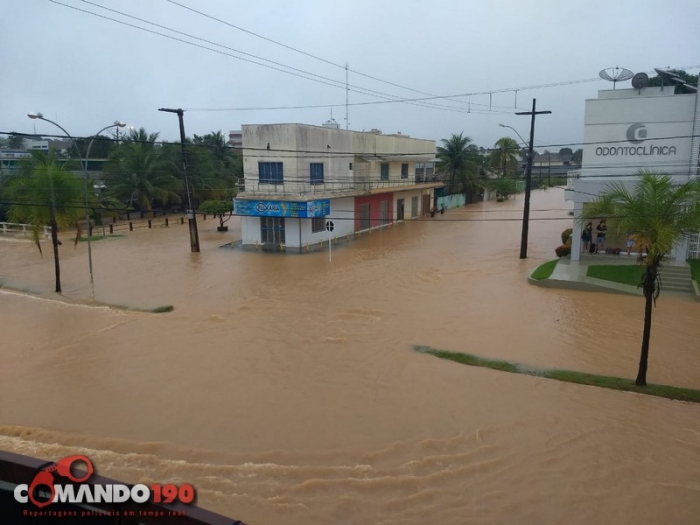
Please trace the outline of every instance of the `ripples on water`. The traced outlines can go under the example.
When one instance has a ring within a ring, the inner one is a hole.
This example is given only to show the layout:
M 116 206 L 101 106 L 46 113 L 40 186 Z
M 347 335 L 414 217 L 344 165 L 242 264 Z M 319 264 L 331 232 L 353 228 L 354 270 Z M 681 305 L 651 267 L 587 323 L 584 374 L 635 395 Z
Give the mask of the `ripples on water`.
M 246 253 L 219 248 L 239 233 L 216 234 L 213 221 L 199 222 L 203 253 L 190 254 L 186 227 L 134 232 L 125 238 L 93 244 L 97 301 L 142 307 L 173 304 L 176 311 L 164 315 L 96 309 L 0 293 L 1 358 L 0 448 L 51 459 L 81 451 L 90 456 L 103 474 L 133 482 L 141 480 L 191 482 L 198 489 L 201 505 L 251 523 L 461 523 L 524 522 L 569 523 L 655 521 L 690 523 L 700 511 L 700 413 L 695 405 L 465 367 L 410 351 L 416 343 L 517 361 L 537 367 L 566 368 L 630 377 L 636 372 L 643 313 L 641 298 L 543 289 L 529 285 L 524 278 L 535 265 L 551 258 L 567 221 L 532 221 L 528 261 L 519 260 L 519 222 L 473 220 L 520 217 L 521 196 L 513 202 L 477 204 L 431 220 L 397 225 L 336 248 L 330 264 L 326 253 L 292 256 Z M 654 314 L 649 380 L 700 388 L 700 304 L 662 295 Z M 41 259 L 32 245 L 1 243 L 0 278 L 17 286 L 33 286 L 52 298 L 51 259 Z M 65 294 L 73 301 L 88 297 L 86 247 L 63 245 L 62 254 Z M 533 209 L 564 208 L 562 192 L 533 193 Z M 566 212 L 534 212 L 532 216 L 566 217 Z

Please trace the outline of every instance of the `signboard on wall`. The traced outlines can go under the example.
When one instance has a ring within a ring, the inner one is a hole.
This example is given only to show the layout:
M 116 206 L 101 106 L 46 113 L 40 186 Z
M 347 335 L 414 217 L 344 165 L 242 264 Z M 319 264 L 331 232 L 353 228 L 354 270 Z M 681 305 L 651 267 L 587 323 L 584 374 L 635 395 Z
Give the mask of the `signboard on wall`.
M 330 214 L 330 199 L 301 202 L 279 201 L 268 201 L 248 200 L 234 199 L 234 214 L 246 216 L 269 217 L 304 218 L 321 217 Z

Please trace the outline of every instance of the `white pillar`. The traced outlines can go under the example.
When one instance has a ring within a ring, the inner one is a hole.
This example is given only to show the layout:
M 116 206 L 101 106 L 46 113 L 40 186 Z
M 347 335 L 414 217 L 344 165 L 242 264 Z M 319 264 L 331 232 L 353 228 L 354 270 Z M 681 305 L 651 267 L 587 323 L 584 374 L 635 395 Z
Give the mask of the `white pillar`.
M 581 247 L 582 241 L 581 242 L 582 226 L 579 220 L 582 210 L 583 203 L 578 202 L 574 202 L 574 219 L 571 249 L 571 261 L 580 261 Z
M 687 260 L 688 252 L 689 245 L 687 237 L 683 237 L 675 244 L 674 249 L 675 263 L 683 263 Z

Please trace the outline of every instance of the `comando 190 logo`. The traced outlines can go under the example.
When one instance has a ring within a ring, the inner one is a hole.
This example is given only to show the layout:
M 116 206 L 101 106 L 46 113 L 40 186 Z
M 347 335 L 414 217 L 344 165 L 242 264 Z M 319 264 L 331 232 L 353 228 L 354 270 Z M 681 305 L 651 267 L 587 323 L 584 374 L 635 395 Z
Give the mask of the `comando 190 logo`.
M 77 504 L 94 503 L 123 503 L 130 500 L 136 503 L 145 503 L 150 500 L 154 503 L 171 503 L 178 502 L 191 505 L 195 497 L 194 488 L 189 484 L 176 485 L 172 484 L 153 484 L 149 486 L 142 484 L 130 486 L 123 484 L 85 484 L 94 473 L 93 463 L 85 456 L 77 455 L 64 458 L 38 472 L 30 484 L 21 484 L 15 487 L 14 494 L 15 500 L 24 504 L 30 502 L 37 507 L 42 508 L 56 502 Z M 55 475 L 80 484 L 77 490 L 73 484 L 65 484 L 56 483 Z M 84 463 L 87 470 L 82 474 L 74 473 L 73 465 Z M 48 494 L 47 498 L 40 497 L 40 493 Z

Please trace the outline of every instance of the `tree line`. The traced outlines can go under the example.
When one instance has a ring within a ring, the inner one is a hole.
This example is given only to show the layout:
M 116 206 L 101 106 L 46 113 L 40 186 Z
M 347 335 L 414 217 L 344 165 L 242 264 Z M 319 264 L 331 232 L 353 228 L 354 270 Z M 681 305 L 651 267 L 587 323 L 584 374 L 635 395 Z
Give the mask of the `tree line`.
M 503 137 L 497 140 L 493 148 L 487 151 L 473 143 L 471 138 L 460 133 L 451 135 L 449 139 L 442 139 L 441 144 L 436 151 L 437 171 L 442 174 L 446 184 L 448 194 L 474 192 L 485 188 L 496 191 L 499 196 L 506 198 L 514 192 L 515 180 L 524 171 L 519 169 L 519 158 L 523 161 L 527 158 L 527 149 L 522 147 L 517 141 L 509 137 Z M 581 165 L 583 149 L 574 151 L 570 148 L 561 148 L 558 153 L 563 158 L 568 158 L 573 165 Z M 540 155 L 537 151 L 533 151 L 533 160 Z M 552 154 L 547 149 L 543 154 Z
M 187 199 L 184 181 L 182 149 L 180 143 L 158 143 L 158 133 L 147 133 L 144 128 L 130 131 L 121 141 L 110 137 L 91 137 L 76 140 L 64 154 L 52 149 L 47 152 L 31 150 L 29 158 L 21 160 L 18 168 L 0 179 L 0 220 L 29 224 L 34 242 L 43 257 L 41 243 L 45 226 L 50 227 L 55 267 L 56 293 L 61 291 L 58 230 L 76 226 L 75 244 L 80 238 L 83 230 L 91 226 L 85 223 L 86 209 L 98 225 L 106 214 L 116 216 L 130 211 L 173 210 L 183 211 Z M 192 190 L 194 209 L 205 208 L 215 202 L 228 201 L 229 208 L 236 193 L 237 182 L 243 177 L 241 153 L 227 146 L 224 135 L 219 131 L 187 139 L 185 159 Z M 89 168 L 91 159 L 106 159 L 99 180 L 94 179 L 88 170 L 87 193 L 84 178 L 75 174 L 83 171 L 83 160 Z M 90 158 L 86 155 L 91 141 Z

